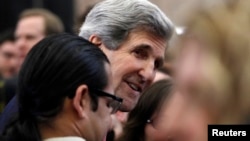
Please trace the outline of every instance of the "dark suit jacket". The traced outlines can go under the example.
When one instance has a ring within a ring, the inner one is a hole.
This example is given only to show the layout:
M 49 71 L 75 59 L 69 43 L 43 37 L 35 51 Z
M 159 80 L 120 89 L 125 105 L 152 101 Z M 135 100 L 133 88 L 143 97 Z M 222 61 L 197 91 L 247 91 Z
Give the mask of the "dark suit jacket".
M 17 97 L 14 95 L 16 95 L 17 83 L 18 76 L 16 74 L 15 76 L 9 79 L 5 80 L 5 83 L 3 89 L 5 97 L 5 103 L 7 104 L 4 109 L 2 113 L 1 112 L 0 121 L 0 133 L 1 135 L 3 131 L 6 126 L 7 125 L 17 116 L 18 112 L 18 108 Z
M 14 96 L 12 99 L 7 105 L 1 115 L 0 120 L 0 134 L 2 134 L 4 129 L 18 114 L 18 109 L 17 96 Z

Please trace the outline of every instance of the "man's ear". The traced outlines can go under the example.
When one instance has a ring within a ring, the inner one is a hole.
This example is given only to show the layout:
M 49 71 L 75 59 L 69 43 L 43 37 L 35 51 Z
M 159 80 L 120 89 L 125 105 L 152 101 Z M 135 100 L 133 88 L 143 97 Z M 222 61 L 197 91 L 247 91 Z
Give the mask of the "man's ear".
M 96 36 L 98 35 L 93 34 L 89 37 L 89 41 L 95 45 L 99 47 L 101 47 L 102 43 L 101 39 L 99 38 L 101 37 Z
M 86 110 L 89 110 L 90 101 L 89 92 L 87 85 L 80 85 L 76 90 L 75 97 L 74 95 L 73 102 L 73 106 L 75 109 L 77 113 L 80 118 L 84 118 L 86 115 Z
M 89 41 L 100 48 L 107 56 L 106 51 L 107 50 L 108 50 L 105 45 L 105 43 L 104 45 L 101 39 L 101 38 L 94 34 L 93 34 L 89 37 Z

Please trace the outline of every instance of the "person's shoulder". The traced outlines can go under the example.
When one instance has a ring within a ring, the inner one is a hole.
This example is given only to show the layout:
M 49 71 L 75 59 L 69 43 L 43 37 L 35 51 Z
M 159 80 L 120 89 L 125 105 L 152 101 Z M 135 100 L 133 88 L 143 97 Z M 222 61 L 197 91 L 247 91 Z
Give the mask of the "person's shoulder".
M 17 81 L 18 77 L 17 76 L 13 76 L 15 77 L 12 77 L 8 79 L 5 80 L 5 85 L 8 86 L 17 85 Z
M 78 137 L 68 136 L 70 137 L 61 137 L 49 138 L 42 141 L 87 141 L 85 139 Z
M 1 135 L 0 136 L 0 141 L 7 141 L 6 137 L 5 137 Z
M 1 134 L 7 125 L 16 117 L 18 113 L 18 109 L 17 98 L 15 95 L 7 105 L 4 110 L 1 114 L 0 119 L 0 134 Z

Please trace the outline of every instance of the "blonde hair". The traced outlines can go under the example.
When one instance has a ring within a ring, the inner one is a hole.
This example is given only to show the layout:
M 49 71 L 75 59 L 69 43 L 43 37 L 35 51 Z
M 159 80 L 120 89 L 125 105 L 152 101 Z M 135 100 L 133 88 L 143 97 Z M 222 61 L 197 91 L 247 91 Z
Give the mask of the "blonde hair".
M 19 17 L 19 20 L 28 17 L 36 16 L 40 16 L 44 19 L 45 25 L 45 32 L 44 30 L 45 35 L 57 34 L 58 33 L 64 32 L 64 27 L 62 22 L 60 18 L 56 15 L 48 10 L 40 8 L 33 8 L 31 9 L 27 9 L 22 12 Z
M 246 116 L 250 114 L 250 71 L 250 17 L 250 10 L 248 6 L 250 2 L 243 0 L 236 1 L 225 1 L 218 3 L 212 8 L 205 8 L 201 9 L 186 22 L 186 31 L 181 37 L 180 43 L 184 43 L 190 39 L 194 39 L 202 44 L 201 49 L 205 52 L 206 56 L 205 62 L 202 65 L 202 69 L 203 73 L 206 77 L 195 84 L 194 86 L 197 93 L 196 97 L 200 97 L 205 101 L 207 101 L 207 106 L 211 108 L 218 114 L 217 118 L 219 123 L 241 123 L 245 121 Z M 178 44 L 183 48 L 185 44 Z

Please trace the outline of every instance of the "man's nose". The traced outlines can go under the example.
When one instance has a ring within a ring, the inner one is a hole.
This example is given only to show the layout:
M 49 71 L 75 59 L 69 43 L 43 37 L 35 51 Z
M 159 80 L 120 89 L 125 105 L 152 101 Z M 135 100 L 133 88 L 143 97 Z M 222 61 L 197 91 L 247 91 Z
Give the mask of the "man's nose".
M 152 84 L 150 83 L 152 83 L 155 76 L 156 71 L 154 65 L 154 63 L 152 62 L 148 62 L 146 63 L 145 63 L 139 73 L 139 74 L 145 82 Z
M 26 43 L 25 39 L 18 39 L 16 42 L 16 47 L 19 49 L 23 49 L 24 45 L 25 47 L 25 41 Z
M 19 61 L 18 58 L 19 60 L 18 56 L 12 56 L 11 60 L 10 58 L 10 63 L 11 65 L 16 67 L 18 64 Z

